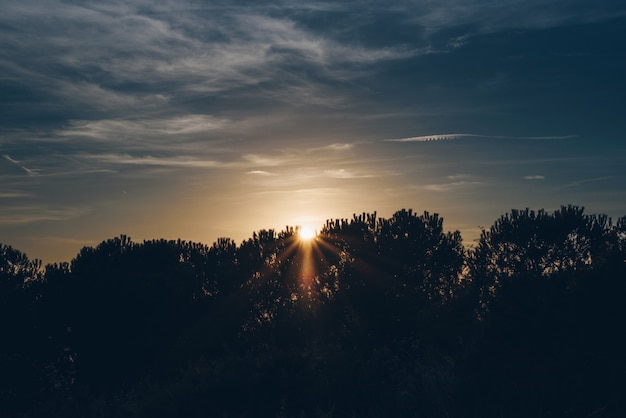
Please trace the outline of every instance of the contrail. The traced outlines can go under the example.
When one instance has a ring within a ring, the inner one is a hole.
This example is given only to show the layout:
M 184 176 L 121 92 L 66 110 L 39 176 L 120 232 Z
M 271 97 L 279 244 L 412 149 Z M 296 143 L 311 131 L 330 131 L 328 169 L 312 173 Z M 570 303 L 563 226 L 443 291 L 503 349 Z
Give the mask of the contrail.
M 3 153 L 3 157 L 8 161 L 16 165 L 26 172 L 29 175 L 33 176 L 37 175 L 37 173 L 23 165 L 18 161 L 12 158 L 8 155 Z
M 497 139 L 520 140 L 548 140 L 569 139 L 577 137 L 577 135 L 551 136 L 512 136 L 490 135 L 481 135 L 475 134 L 461 133 L 459 134 L 438 134 L 422 136 L 407 137 L 403 138 L 385 139 L 382 141 L 389 142 L 423 142 L 460 139 L 465 138 L 486 138 Z

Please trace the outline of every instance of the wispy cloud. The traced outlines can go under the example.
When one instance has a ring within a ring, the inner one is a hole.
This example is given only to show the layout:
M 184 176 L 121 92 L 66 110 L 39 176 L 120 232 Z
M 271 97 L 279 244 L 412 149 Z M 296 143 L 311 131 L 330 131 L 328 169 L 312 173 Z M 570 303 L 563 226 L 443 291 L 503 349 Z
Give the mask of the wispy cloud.
M 445 177 L 448 179 L 454 181 L 464 181 L 466 180 L 473 179 L 475 176 L 468 174 L 452 174 L 454 175 L 449 175 Z
M 476 134 L 463 133 L 459 134 L 439 134 L 420 136 L 398 138 L 388 139 L 384 139 L 385 142 L 424 142 L 437 141 L 454 140 L 470 138 L 483 138 L 492 139 L 515 140 L 559 140 L 576 138 L 578 135 L 547 136 L 515 136 L 493 135 L 482 135 Z
M 131 120 L 117 119 L 105 119 L 93 121 L 85 120 L 70 121 L 69 126 L 55 133 L 63 137 L 82 137 L 100 140 L 113 141 L 118 141 L 130 139 L 149 138 L 168 136 L 179 136 L 213 131 L 222 129 L 230 122 L 226 119 L 215 118 L 209 115 L 190 114 L 189 115 L 166 118 L 158 118 Z
M 430 191 L 441 192 L 446 192 L 452 190 L 456 190 L 458 189 L 471 187 L 481 185 L 483 182 L 473 181 L 459 181 L 455 182 L 435 184 L 428 184 L 423 186 L 423 188 Z
M 351 143 L 335 143 L 328 145 L 311 149 L 310 151 L 326 151 L 339 152 L 352 150 L 355 146 L 355 144 Z
M 0 199 L 7 199 L 18 198 L 29 197 L 30 195 L 26 193 L 18 192 L 0 192 Z
M 8 155 L 6 154 L 2 154 L 3 158 L 18 167 L 30 176 L 36 176 L 38 173 L 36 171 L 29 168 L 24 165 L 19 161 L 16 160 L 12 158 Z
M 333 96 L 319 90 L 322 77 L 331 80 L 350 80 L 356 74 L 363 74 L 368 65 L 411 57 L 416 54 L 415 48 L 396 44 L 377 47 L 360 43 L 343 42 L 320 31 L 312 30 L 286 14 L 268 13 L 268 8 L 244 6 L 200 6 L 193 2 L 155 4 L 151 2 L 118 2 L 108 5 L 87 1 L 79 5 L 52 0 L 44 10 L 37 4 L 11 2 L 3 8 L 3 16 L 0 20 L 13 36 L 2 37 L 0 47 L 25 53 L 12 55 L 10 60 L 0 59 L 0 69 L 7 78 L 29 83 L 31 88 L 63 101 L 66 106 L 81 106 L 88 109 L 118 113 L 131 108 L 147 110 L 169 105 L 179 97 L 210 93 L 220 93 L 243 87 L 272 83 L 271 92 L 287 92 L 303 101 L 331 105 L 335 102 Z M 304 77 L 299 68 L 310 68 L 311 77 Z
M 431 33 L 456 27 L 466 28 L 470 25 L 476 32 L 487 33 L 508 29 L 541 29 L 555 27 L 580 22 L 593 22 L 618 16 L 625 16 L 626 10 L 607 7 L 601 3 L 577 2 L 574 6 L 570 2 L 530 0 L 510 0 L 505 3 L 486 0 L 451 0 L 443 2 L 428 1 L 426 7 L 421 8 L 422 13 L 413 17 L 414 21 Z
M 247 175 L 251 175 L 267 177 L 270 176 L 277 176 L 277 174 L 272 172 L 261 170 L 254 170 L 246 172 Z
M 52 221 L 63 221 L 73 219 L 80 215 L 84 211 L 74 207 L 51 207 L 29 206 L 14 206 L 0 209 L 0 225 L 19 225 L 37 222 Z
M 465 34 L 463 35 L 454 37 L 449 40 L 447 46 L 453 49 L 461 48 L 462 47 L 467 43 L 469 36 L 469 34 Z
M 275 157 L 266 155 L 254 154 L 247 154 L 243 156 L 243 159 L 253 166 L 273 167 L 282 165 L 291 160 L 287 158 Z
M 480 135 L 470 134 L 437 134 L 433 135 L 429 135 L 389 139 L 384 139 L 385 142 L 423 142 L 436 141 L 457 139 L 464 138 L 473 137 L 477 137 Z
M 582 186 L 588 183 L 593 183 L 605 181 L 610 179 L 614 177 L 611 176 L 602 176 L 604 177 L 599 177 L 583 179 L 571 182 L 563 186 L 567 188 Z
M 90 155 L 83 155 L 82 158 L 89 159 L 102 163 L 114 165 L 126 165 L 149 166 L 172 167 L 201 168 L 223 168 L 236 166 L 235 163 L 212 160 L 207 160 L 186 156 L 166 157 L 144 156 L 133 156 L 126 154 L 94 154 Z
M 52 84 L 53 89 L 52 93 L 58 96 L 61 100 L 78 105 L 89 106 L 97 110 L 109 112 L 121 109 L 137 108 L 146 111 L 152 109 L 157 109 L 167 104 L 169 97 L 167 94 L 155 93 L 123 92 L 109 88 L 94 83 L 58 81 Z
M 355 176 L 354 174 L 344 169 L 337 169 L 333 170 L 325 170 L 324 173 L 327 176 L 333 178 L 345 179 L 354 178 Z
M 528 180 L 543 180 L 546 178 L 542 175 L 530 175 L 528 176 L 524 176 L 523 179 Z

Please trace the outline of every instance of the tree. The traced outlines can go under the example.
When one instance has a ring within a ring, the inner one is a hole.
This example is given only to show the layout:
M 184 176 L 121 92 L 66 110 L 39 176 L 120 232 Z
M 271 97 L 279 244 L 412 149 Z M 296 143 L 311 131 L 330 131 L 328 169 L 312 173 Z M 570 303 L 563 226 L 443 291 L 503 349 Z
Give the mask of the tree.
M 41 336 L 37 326 L 34 306 L 37 296 L 35 284 L 41 279 L 43 273 L 40 260 L 30 260 L 24 253 L 9 246 L 0 244 L 0 341 L 0 388 L 0 415 L 10 416 L 30 399 L 40 399 L 46 388 L 45 364 L 41 362 Z
M 443 219 L 437 214 L 432 215 L 427 212 L 420 216 L 413 214 L 411 210 L 402 210 L 397 212 L 388 220 L 381 220 L 377 231 L 376 238 L 379 253 L 385 261 L 389 261 L 386 265 L 386 270 L 392 270 L 397 278 L 402 281 L 401 286 L 408 291 L 417 293 L 427 300 L 446 301 L 451 299 L 454 295 L 454 289 L 458 286 L 464 261 L 464 251 L 459 231 L 444 233 L 443 228 Z
M 210 295 L 207 288 L 213 286 L 212 293 L 218 292 L 211 282 L 209 268 L 206 264 L 208 247 L 182 241 L 153 240 L 136 243 L 123 235 L 103 242 L 96 247 L 84 247 L 66 269 L 49 269 L 57 291 L 50 293 L 45 305 L 52 316 L 56 311 L 65 312 L 61 329 L 67 330 L 64 339 L 74 354 L 77 378 L 81 382 L 96 388 L 113 388 L 125 381 L 131 380 L 148 369 L 165 370 L 168 364 L 162 361 L 157 368 L 153 368 L 156 361 L 178 344 L 196 310 L 195 306 Z
M 498 219 L 489 230 L 483 230 L 478 244 L 471 254 L 470 262 L 471 274 L 476 286 L 480 288 L 482 305 L 486 308 L 490 297 L 501 287 L 514 280 L 547 277 L 556 273 L 589 270 L 603 263 L 615 253 L 615 239 L 610 220 L 605 216 L 584 215 L 584 207 L 571 206 L 563 206 L 552 214 L 548 214 L 543 210 L 535 211 L 527 209 L 522 211 L 514 210 Z
M 607 416 L 621 416 L 625 411 L 618 394 L 624 387 L 607 383 L 626 373 L 626 364 L 621 353 L 626 349 L 621 329 L 626 316 L 622 298 L 626 288 L 626 270 L 620 248 L 621 220 L 615 228 L 606 216 L 585 215 L 582 207 L 564 206 L 550 215 L 544 211 L 515 210 L 496 221 L 489 231 L 483 231 L 478 245 L 471 254 L 469 262 L 473 281 L 480 293 L 479 318 L 471 351 L 464 362 L 466 398 L 463 402 L 478 416 L 535 416 L 540 415 L 563 416 L 592 416 L 601 412 Z M 486 391 L 497 401 L 485 403 L 479 401 Z

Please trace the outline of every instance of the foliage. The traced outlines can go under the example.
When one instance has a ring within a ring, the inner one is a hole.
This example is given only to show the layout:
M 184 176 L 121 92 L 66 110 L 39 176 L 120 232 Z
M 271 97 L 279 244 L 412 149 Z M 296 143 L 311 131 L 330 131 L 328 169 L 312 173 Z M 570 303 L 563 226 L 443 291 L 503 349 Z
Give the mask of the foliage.
M 440 215 L 402 210 L 385 219 L 374 213 L 328 221 L 311 242 L 300 241 L 298 228 L 259 231 L 239 245 L 225 237 L 210 246 L 186 241 L 149 240 L 138 243 L 123 235 L 81 250 L 71 262 L 44 266 L 9 246 L 0 245 L 0 314 L 3 337 L 0 347 L 0 415 L 9 417 L 299 416 L 620 416 L 626 413 L 622 397 L 626 367 L 623 328 L 626 312 L 622 299 L 626 286 L 626 216 L 613 224 L 606 216 L 585 214 L 583 208 L 566 205 L 553 213 L 515 209 L 484 230 L 476 247 L 466 252 L 458 231 L 445 232 Z

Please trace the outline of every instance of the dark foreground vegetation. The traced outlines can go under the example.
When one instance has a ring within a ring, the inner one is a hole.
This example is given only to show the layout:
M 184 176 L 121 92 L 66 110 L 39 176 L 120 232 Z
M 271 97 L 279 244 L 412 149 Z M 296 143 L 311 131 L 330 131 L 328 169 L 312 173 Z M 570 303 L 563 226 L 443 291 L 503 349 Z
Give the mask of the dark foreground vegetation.
M 327 222 L 317 238 L 308 243 L 298 240 L 298 230 L 260 231 L 238 246 L 227 238 L 209 246 L 191 242 L 158 240 L 135 243 L 124 235 L 81 250 L 72 262 L 44 266 L 9 246 L 0 245 L 0 417 L 557 417 L 626 417 L 626 217 L 613 224 L 606 217 L 585 215 L 582 208 L 567 206 L 555 212 L 515 211 L 501 217 L 468 252 L 462 245 L 460 233 L 444 233 L 441 217 L 402 210 L 385 220 L 371 214 Z

